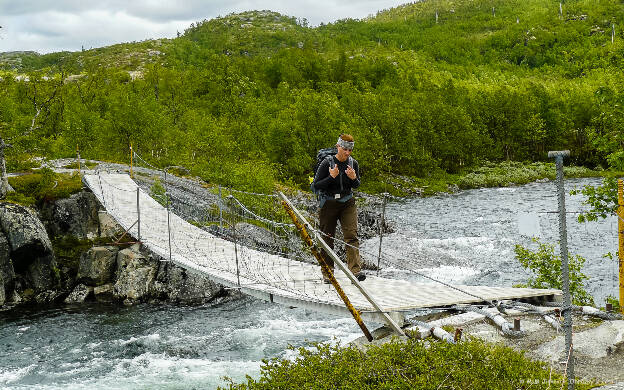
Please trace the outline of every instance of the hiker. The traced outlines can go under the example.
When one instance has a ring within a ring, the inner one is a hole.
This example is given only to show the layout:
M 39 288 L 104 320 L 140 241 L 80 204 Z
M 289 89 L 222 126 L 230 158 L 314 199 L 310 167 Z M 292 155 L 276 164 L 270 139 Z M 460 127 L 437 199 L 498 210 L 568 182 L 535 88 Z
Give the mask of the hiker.
M 359 253 L 359 242 L 357 236 L 357 211 L 352 189 L 358 188 L 360 184 L 360 179 L 358 162 L 351 155 L 354 145 L 354 137 L 348 134 L 341 134 L 336 144 L 337 154 L 329 155 L 319 163 L 312 186 L 319 195 L 320 201 L 320 209 L 319 216 L 320 226 L 325 242 L 333 249 L 337 222 L 340 221 L 346 247 L 347 266 L 360 282 L 367 278 L 361 271 L 361 259 Z M 334 261 L 323 251 L 323 256 L 333 273 Z M 325 283 L 330 283 L 328 277 L 323 270 L 323 278 Z

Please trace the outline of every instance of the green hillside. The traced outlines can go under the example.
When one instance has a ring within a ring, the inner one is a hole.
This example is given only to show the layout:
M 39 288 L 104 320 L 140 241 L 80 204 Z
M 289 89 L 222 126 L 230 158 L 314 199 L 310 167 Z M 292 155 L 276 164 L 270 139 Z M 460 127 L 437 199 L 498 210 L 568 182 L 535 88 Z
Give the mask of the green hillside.
M 562 3 L 548 0 L 429 0 L 386 10 L 364 20 L 347 19 L 311 28 L 305 21 L 268 11 L 253 11 L 197 22 L 176 38 L 130 43 L 72 53 L 24 54 L 21 60 L 0 55 L 0 65 L 4 70 L 0 93 L 0 135 L 6 138 L 35 130 L 15 139 L 7 161 L 13 167 L 28 156 L 73 156 L 78 145 L 83 157 L 127 162 L 130 144 L 153 165 L 182 165 L 212 182 L 268 190 L 276 180 L 304 187 L 317 149 L 332 145 L 340 132 L 350 132 L 357 138 L 355 155 L 372 190 L 388 172 L 421 178 L 440 172 L 457 173 L 486 161 L 544 161 L 548 150 L 571 149 L 574 164 L 624 169 L 624 131 L 623 38 L 624 2 L 609 0 L 569 0 Z M 16 74 L 28 75 L 28 81 L 13 79 Z

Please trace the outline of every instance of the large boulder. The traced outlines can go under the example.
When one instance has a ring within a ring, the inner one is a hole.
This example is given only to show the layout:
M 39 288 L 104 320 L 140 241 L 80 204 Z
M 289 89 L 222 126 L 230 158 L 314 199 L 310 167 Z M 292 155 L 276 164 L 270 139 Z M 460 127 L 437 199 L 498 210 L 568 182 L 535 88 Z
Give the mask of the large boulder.
M 91 239 L 97 237 L 99 233 L 99 223 L 98 214 L 99 204 L 97 199 L 93 193 L 87 191 L 83 191 L 66 198 L 57 200 L 53 202 L 47 203 L 41 208 L 41 215 L 51 236 L 55 237 L 66 235 L 70 235 L 80 239 Z
M 99 286 L 111 282 L 114 278 L 117 262 L 117 256 L 119 249 L 113 246 L 102 246 L 100 247 L 94 247 L 83 253 L 80 259 L 79 267 L 77 276 L 77 280 L 92 286 Z
M 132 247 L 119 251 L 117 257 L 117 276 L 113 291 L 113 295 L 116 299 L 127 302 L 134 302 L 147 299 L 150 287 L 155 278 L 157 271 L 156 262 L 152 261 L 139 252 L 138 244 Z
M 49 237 L 42 223 L 33 211 L 25 207 L 9 203 L 0 202 L 0 229 L 4 234 L 9 244 L 9 254 L 15 273 L 23 275 L 28 285 L 36 291 L 51 289 L 56 284 L 58 277 L 58 271 Z
M 166 299 L 177 303 L 194 304 L 199 304 L 211 301 L 224 293 L 223 287 L 213 282 L 205 276 L 192 273 L 170 262 L 161 262 L 156 279 L 151 288 L 151 295 L 155 298 Z

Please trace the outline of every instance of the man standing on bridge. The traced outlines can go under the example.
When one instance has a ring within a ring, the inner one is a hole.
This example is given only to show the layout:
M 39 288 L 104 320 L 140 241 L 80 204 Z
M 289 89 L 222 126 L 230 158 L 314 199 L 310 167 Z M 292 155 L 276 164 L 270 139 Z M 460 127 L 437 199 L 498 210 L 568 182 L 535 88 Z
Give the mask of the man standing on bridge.
M 360 184 L 359 166 L 357 161 L 351 156 L 354 146 L 354 137 L 348 134 L 342 134 L 338 139 L 336 146 L 337 153 L 324 159 L 318 167 L 314 180 L 314 188 L 320 191 L 320 210 L 319 215 L 320 227 L 325 241 L 333 250 L 337 222 L 340 222 L 346 246 L 347 266 L 360 282 L 367 278 L 361 271 L 361 259 L 359 253 L 359 242 L 357 236 L 357 229 L 358 225 L 356 204 L 352 189 L 358 188 Z M 333 272 L 335 262 L 323 251 L 323 257 Z M 330 283 L 328 276 L 324 274 L 324 283 Z

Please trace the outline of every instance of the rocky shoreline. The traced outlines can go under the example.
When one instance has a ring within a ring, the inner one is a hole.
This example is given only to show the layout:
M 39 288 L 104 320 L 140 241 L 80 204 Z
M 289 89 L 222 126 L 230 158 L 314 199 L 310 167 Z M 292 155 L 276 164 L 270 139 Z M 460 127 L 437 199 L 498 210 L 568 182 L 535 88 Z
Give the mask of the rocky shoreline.
M 37 210 L 10 203 L 0 202 L 0 307 L 6 309 L 21 305 L 46 304 L 55 302 L 76 303 L 92 300 L 121 303 L 129 305 L 139 302 L 171 302 L 187 304 L 205 303 L 225 294 L 224 288 L 204 277 L 193 274 L 171 263 L 163 261 L 142 249 L 139 244 L 122 243 L 113 245 L 114 238 L 120 235 L 121 229 L 103 209 L 93 194 L 85 190 L 68 198 L 45 204 Z M 56 258 L 53 242 L 67 237 L 94 244 L 80 254 L 79 258 L 71 260 Z

